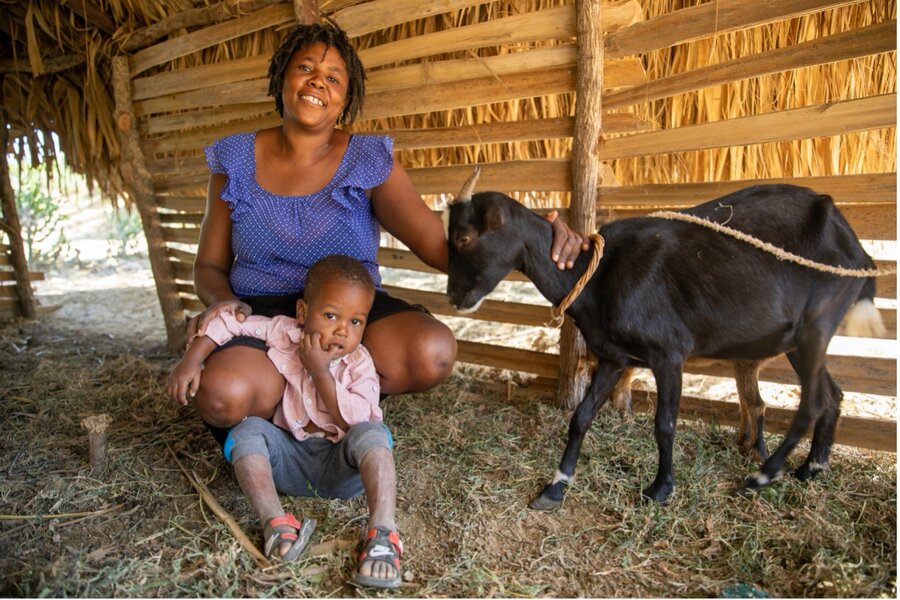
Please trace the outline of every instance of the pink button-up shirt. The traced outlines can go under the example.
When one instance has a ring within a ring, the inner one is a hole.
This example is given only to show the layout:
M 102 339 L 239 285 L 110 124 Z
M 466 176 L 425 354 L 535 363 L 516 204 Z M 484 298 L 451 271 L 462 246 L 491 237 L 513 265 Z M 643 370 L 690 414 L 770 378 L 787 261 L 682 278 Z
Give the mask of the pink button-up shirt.
M 230 313 L 220 313 L 208 326 L 205 334 L 219 346 L 236 336 L 249 336 L 265 341 L 269 348 L 267 355 L 278 370 L 285 378 L 287 383 L 282 401 L 276 409 L 273 422 L 280 427 L 291 431 L 298 441 L 313 436 L 324 437 L 336 443 L 347 433 L 337 426 L 317 392 L 312 378 L 300 360 L 297 349 L 304 332 L 296 319 L 284 316 L 271 318 L 252 315 L 241 323 Z M 379 404 L 379 381 L 371 356 L 361 343 L 353 352 L 331 362 L 330 370 L 335 380 L 338 406 L 342 417 L 350 425 L 371 421 L 383 421 L 383 416 Z M 326 432 L 310 434 L 303 429 L 310 421 Z

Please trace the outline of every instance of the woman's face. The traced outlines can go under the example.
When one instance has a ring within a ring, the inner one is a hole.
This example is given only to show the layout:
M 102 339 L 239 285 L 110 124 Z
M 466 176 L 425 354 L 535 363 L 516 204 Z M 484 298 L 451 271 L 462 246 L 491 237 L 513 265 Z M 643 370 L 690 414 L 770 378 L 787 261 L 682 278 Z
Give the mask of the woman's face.
M 282 95 L 284 106 L 284 119 L 290 118 L 308 126 L 324 126 L 333 127 L 347 103 L 349 76 L 344 62 L 338 50 L 321 42 L 296 50 L 289 62 L 285 74 Z

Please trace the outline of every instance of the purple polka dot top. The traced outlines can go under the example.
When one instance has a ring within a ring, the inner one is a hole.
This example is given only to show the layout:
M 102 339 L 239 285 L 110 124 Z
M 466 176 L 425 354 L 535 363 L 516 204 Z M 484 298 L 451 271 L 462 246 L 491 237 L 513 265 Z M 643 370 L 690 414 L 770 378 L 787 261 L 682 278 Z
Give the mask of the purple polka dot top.
M 303 289 L 308 270 L 318 259 L 331 254 L 345 254 L 362 261 L 380 290 L 381 281 L 377 261 L 381 228 L 373 213 L 367 191 L 383 183 L 391 172 L 393 139 L 386 136 L 352 135 L 334 178 L 321 191 L 305 196 L 283 196 L 266 191 L 257 183 L 254 146 L 256 133 L 252 132 L 231 135 L 216 141 L 204 151 L 211 172 L 225 174 L 228 179 L 220 195 L 232 210 L 232 249 L 235 259 L 230 274 L 231 287 L 237 296 L 278 295 L 296 294 Z

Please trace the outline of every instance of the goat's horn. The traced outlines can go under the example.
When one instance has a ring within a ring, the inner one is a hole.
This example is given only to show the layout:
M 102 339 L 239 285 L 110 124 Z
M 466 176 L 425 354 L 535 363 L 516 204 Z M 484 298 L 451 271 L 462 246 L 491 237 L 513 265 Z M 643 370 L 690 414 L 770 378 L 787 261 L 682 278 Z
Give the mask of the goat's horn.
M 476 165 L 472 174 L 467 180 L 459 193 L 452 203 L 470 201 L 471 199 L 475 184 L 480 174 L 481 169 L 480 165 Z

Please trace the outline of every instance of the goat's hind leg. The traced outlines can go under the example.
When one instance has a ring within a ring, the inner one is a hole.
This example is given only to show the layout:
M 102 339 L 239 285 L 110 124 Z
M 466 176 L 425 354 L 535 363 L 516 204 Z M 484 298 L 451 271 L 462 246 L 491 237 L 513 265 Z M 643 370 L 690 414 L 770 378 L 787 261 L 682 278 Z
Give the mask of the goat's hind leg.
M 823 378 L 822 393 L 825 405 L 821 415 L 816 422 L 810 450 L 806 460 L 794 473 L 797 478 L 803 481 L 813 479 L 821 472 L 827 469 L 830 453 L 834 438 L 835 429 L 840 413 L 840 405 L 843 398 L 843 392 L 827 370 L 823 368 Z
M 622 368 L 610 362 L 601 360 L 592 378 L 588 391 L 573 413 L 569 424 L 567 445 L 554 479 L 546 485 L 537 497 L 530 502 L 529 508 L 536 510 L 550 510 L 560 505 L 564 497 L 567 486 L 573 482 L 575 468 L 585 434 L 599 409 L 608 398 L 611 391 L 621 376 Z
M 749 489 L 764 487 L 781 476 L 785 460 L 812 424 L 816 423 L 826 408 L 822 396 L 824 386 L 828 385 L 825 368 L 825 354 L 829 338 L 811 322 L 798 335 L 798 348 L 788 356 L 801 381 L 801 398 L 796 414 L 783 441 L 761 467 L 759 471 L 745 480 L 745 487 Z
M 737 444 L 741 452 L 748 456 L 755 456 L 759 463 L 764 462 L 768 455 L 764 435 L 764 416 L 766 406 L 759 393 L 758 376 L 759 371 L 764 361 L 736 360 L 733 366 L 734 376 L 740 404 L 740 420 L 737 438 Z

